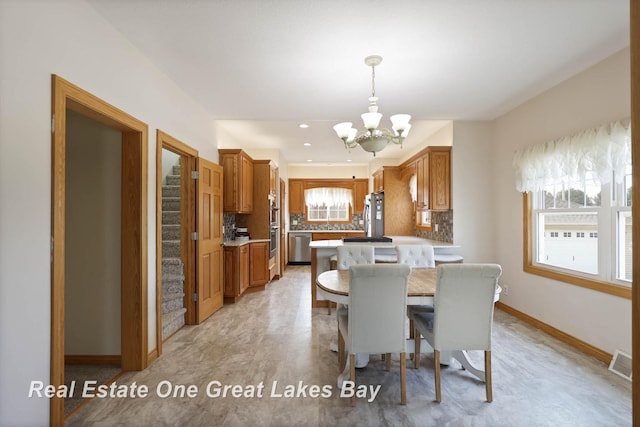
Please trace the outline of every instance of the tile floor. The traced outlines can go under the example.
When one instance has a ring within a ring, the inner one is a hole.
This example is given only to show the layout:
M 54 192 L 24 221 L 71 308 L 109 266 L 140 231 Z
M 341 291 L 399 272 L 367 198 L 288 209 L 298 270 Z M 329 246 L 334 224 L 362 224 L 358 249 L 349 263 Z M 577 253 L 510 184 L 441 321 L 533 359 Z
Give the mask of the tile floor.
M 341 397 L 336 385 L 338 371 L 337 354 L 329 351 L 329 343 L 336 338 L 335 309 L 330 317 L 325 309 L 310 309 L 310 275 L 308 266 L 290 266 L 281 280 L 273 282 L 265 291 L 246 295 L 236 304 L 226 305 L 201 325 L 185 327 L 164 344 L 162 356 L 142 372 L 126 373 L 115 383 L 130 391 L 133 383 L 150 388 L 147 397 L 95 398 L 65 421 L 69 426 L 631 426 L 631 383 L 609 372 L 606 365 L 558 341 L 499 310 L 495 312 L 493 360 L 494 402 L 486 404 L 484 385 L 456 364 L 442 370 L 443 402 L 434 403 L 432 359 L 430 354 L 423 353 L 421 368 L 417 371 L 408 362 L 407 377 L 407 406 L 399 405 L 399 356 L 394 354 L 391 372 L 384 371 L 384 363 L 375 355 L 368 367 L 357 371 L 358 385 L 381 385 L 380 393 L 371 403 L 361 398 L 354 409 L 349 400 Z M 239 396 L 215 397 L 217 383 L 238 386 Z M 194 388 L 193 397 L 162 397 L 181 386 Z M 329 396 L 311 397 L 313 385 Z M 474 356 L 477 361 L 483 360 L 481 353 Z M 264 383 L 261 398 L 258 392 Z

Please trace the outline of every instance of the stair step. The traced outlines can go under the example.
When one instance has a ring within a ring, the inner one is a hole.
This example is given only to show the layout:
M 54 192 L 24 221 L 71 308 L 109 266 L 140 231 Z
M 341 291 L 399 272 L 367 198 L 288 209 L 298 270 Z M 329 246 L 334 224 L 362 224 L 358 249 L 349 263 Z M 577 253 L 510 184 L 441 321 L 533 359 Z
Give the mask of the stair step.
M 170 197 L 163 197 L 162 200 L 162 210 L 165 211 L 180 211 L 181 209 L 181 202 L 180 198 Z
M 166 185 L 173 186 L 179 186 L 181 181 L 179 175 L 167 175 L 166 178 Z
M 178 175 L 178 177 L 181 173 L 181 166 L 179 165 L 175 165 L 174 167 L 173 165 L 172 171 L 173 175 Z
M 179 257 L 181 253 L 180 248 L 180 240 L 164 240 L 162 243 L 162 257 Z
M 172 185 L 165 185 L 163 186 L 162 187 L 162 196 L 163 198 L 168 197 L 178 197 L 178 199 L 181 195 L 181 188 L 180 186 Z
M 186 308 L 172 312 L 171 313 L 163 314 L 162 323 L 163 323 L 162 330 L 162 334 L 163 340 L 170 336 L 179 329 L 185 324 L 184 315 Z
M 169 224 L 165 224 L 163 225 L 162 226 L 162 240 L 179 240 L 180 238 L 181 227 L 178 223 L 178 225 Z
M 181 214 L 180 211 L 163 211 L 162 214 L 162 224 L 170 225 L 174 224 L 172 225 L 180 224 L 180 218 Z
M 177 292 L 170 294 L 170 298 L 165 299 L 165 295 L 163 293 L 162 310 L 163 315 L 172 313 L 170 312 L 178 311 L 184 308 L 184 293 Z

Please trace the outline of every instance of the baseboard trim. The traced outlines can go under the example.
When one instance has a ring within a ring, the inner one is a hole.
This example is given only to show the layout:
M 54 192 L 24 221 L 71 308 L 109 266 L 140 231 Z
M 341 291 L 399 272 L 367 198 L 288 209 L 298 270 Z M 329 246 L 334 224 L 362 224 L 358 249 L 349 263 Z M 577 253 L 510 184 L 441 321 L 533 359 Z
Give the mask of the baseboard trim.
M 613 355 L 566 333 L 556 328 L 530 316 L 499 301 L 496 303 L 496 307 L 531 325 L 551 336 L 587 354 L 608 365 L 611 362 Z
M 64 355 L 64 363 L 67 365 L 121 365 L 121 355 Z
M 155 361 L 155 360 L 159 358 L 158 349 L 156 348 L 148 354 L 147 359 L 147 366 L 148 366 Z

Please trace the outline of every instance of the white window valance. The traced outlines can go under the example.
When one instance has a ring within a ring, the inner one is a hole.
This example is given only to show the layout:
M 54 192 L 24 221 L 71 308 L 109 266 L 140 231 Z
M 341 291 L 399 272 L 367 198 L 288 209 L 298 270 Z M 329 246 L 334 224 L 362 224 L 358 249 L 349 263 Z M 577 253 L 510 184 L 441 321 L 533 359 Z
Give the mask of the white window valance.
M 417 201 L 417 179 L 416 174 L 412 175 L 409 181 L 409 190 L 411 197 L 412 201 L 415 202 Z
M 603 184 L 610 182 L 613 174 L 619 184 L 625 175 L 625 165 L 631 164 L 631 132 L 629 119 L 614 122 L 541 144 L 526 147 L 516 151 L 513 163 L 516 175 L 516 187 L 519 192 L 539 191 L 548 185 L 572 181 L 583 181 L 589 172 Z
M 313 207 L 326 206 L 331 207 L 333 206 L 338 207 L 352 204 L 352 190 L 341 188 L 324 187 L 318 188 L 308 189 L 304 191 L 305 201 L 305 205 Z

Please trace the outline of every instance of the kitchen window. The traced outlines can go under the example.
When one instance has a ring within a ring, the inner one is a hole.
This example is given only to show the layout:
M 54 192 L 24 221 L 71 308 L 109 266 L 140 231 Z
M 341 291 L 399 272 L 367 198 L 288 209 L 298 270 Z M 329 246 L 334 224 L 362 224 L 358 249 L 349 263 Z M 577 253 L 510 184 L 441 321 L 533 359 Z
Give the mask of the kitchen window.
M 307 214 L 307 222 L 321 222 L 328 223 L 351 222 L 351 216 L 353 201 L 352 190 L 342 188 L 323 187 L 304 190 L 304 194 Z
M 525 213 L 524 255 L 523 266 L 524 271 L 627 298 L 631 298 L 631 190 L 630 128 L 627 122 L 616 122 L 543 144 L 518 150 L 514 163 L 517 189 L 524 193 Z

